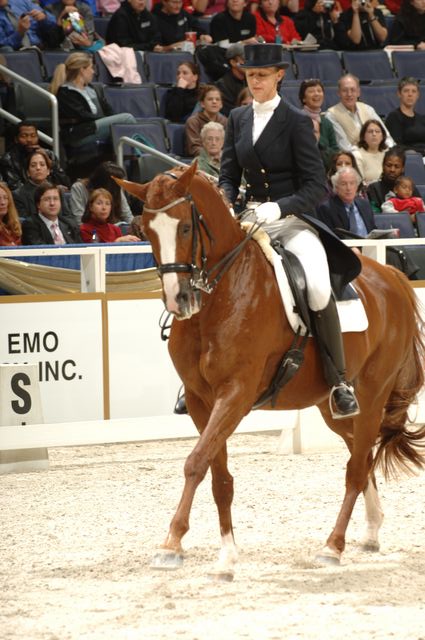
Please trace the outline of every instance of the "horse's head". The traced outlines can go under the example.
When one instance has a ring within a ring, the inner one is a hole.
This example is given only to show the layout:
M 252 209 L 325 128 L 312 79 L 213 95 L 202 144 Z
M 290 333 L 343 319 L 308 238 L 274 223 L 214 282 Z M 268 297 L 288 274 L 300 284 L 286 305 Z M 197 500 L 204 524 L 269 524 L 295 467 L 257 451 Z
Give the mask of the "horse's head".
M 143 185 L 115 178 L 118 183 L 126 190 L 144 201 L 143 219 L 143 232 L 151 243 L 162 281 L 164 300 L 167 310 L 175 315 L 177 319 L 187 319 L 200 310 L 201 298 L 201 291 L 196 285 L 196 280 L 200 281 L 200 273 L 203 249 L 203 235 L 200 228 L 200 218 L 193 205 L 190 193 L 190 186 L 196 171 L 196 163 L 185 169 L 176 168 L 157 176 L 150 182 Z

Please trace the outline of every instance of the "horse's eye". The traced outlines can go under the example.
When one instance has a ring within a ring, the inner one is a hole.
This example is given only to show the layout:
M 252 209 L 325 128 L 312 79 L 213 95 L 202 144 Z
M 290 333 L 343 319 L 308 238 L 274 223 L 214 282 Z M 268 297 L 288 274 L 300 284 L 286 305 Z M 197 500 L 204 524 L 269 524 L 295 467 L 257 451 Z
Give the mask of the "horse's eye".
M 189 223 L 183 223 L 181 226 L 181 234 L 183 237 L 187 237 L 190 234 L 191 230 L 191 224 Z

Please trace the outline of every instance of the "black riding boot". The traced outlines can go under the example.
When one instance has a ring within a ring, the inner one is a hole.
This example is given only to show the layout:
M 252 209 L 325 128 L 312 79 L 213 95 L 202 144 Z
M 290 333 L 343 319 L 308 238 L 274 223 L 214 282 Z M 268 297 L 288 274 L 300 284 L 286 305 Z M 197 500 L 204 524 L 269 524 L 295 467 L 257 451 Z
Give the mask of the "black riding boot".
M 326 381 L 331 388 L 329 402 L 333 418 L 344 418 L 353 416 L 361 412 L 352 386 L 345 381 L 345 359 L 339 319 L 335 299 L 331 296 L 328 306 L 319 312 L 312 312 L 315 330 L 324 369 L 324 374 Z
M 188 413 L 188 412 L 185 399 L 184 391 L 184 387 L 182 386 L 179 390 L 178 395 L 174 409 L 174 413 L 179 415 L 183 415 Z

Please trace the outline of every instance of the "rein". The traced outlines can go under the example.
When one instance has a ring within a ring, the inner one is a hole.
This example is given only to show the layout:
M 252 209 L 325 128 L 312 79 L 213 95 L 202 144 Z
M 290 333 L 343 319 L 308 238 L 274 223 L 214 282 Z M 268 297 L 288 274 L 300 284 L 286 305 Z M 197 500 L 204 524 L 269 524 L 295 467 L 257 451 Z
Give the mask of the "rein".
M 166 263 L 158 266 L 158 272 L 161 278 L 165 273 L 191 273 L 190 286 L 193 290 L 201 290 L 210 295 L 221 279 L 229 269 L 247 243 L 262 225 L 254 223 L 242 241 L 214 265 L 210 269 L 206 269 L 207 259 L 202 229 L 210 242 L 215 242 L 202 214 L 200 214 L 194 202 L 191 194 L 187 194 L 158 209 L 144 207 L 144 211 L 154 215 L 168 210 L 187 201 L 191 204 L 191 212 L 193 232 L 192 241 L 192 263 Z M 198 245 L 200 245 L 201 253 L 201 267 L 196 264 Z M 176 175 L 170 172 L 164 172 L 164 175 L 168 175 L 175 179 L 179 179 Z M 210 281 L 212 274 L 218 271 L 217 275 Z

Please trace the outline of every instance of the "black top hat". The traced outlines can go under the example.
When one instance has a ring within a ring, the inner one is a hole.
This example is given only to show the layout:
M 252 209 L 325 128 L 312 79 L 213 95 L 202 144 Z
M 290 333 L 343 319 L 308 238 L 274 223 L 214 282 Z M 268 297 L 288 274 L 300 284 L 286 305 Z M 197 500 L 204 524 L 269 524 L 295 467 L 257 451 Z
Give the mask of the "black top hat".
M 276 67 L 283 69 L 289 68 L 289 63 L 283 60 L 283 47 L 279 44 L 255 44 L 253 45 L 245 45 L 244 49 L 245 55 L 245 62 L 239 66 L 242 68 L 253 68 Z

